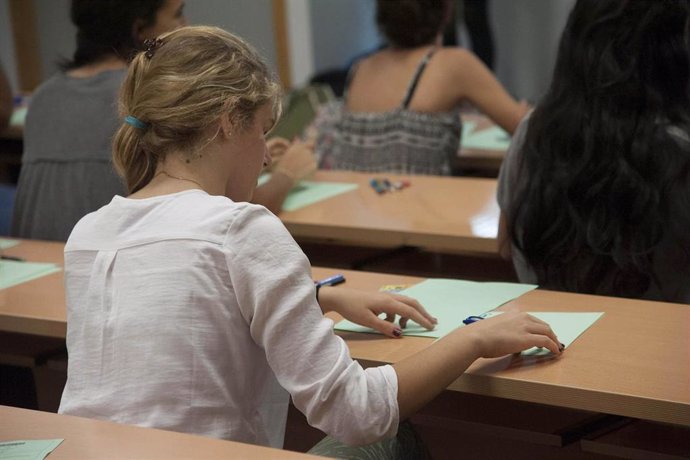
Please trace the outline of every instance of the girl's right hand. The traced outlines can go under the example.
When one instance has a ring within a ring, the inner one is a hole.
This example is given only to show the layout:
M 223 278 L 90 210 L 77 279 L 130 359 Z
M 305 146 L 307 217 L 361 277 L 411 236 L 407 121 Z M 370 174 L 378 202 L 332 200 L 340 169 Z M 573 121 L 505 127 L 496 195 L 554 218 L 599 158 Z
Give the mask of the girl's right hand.
M 556 335 L 547 323 L 533 316 L 523 312 L 505 312 L 505 313 L 472 323 L 462 328 L 464 333 L 471 334 L 478 347 L 479 357 L 492 358 L 519 352 L 536 346 L 549 349 L 553 354 L 560 354 L 563 348 Z
M 283 153 L 277 161 L 273 172 L 280 173 L 290 178 L 295 183 L 308 178 L 316 171 L 317 167 L 316 159 L 314 153 L 314 145 L 309 142 L 304 142 L 300 140 L 295 140 L 284 148 Z

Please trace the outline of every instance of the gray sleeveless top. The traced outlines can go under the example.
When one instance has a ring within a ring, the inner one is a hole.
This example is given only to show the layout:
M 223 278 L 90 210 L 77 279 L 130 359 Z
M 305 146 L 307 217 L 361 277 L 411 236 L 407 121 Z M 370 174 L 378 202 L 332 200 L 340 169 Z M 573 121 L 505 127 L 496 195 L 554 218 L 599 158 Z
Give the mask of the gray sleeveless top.
M 383 172 L 407 174 L 449 175 L 451 171 L 451 162 L 457 154 L 462 129 L 459 110 L 439 113 L 427 113 L 411 111 L 408 107 L 421 76 L 435 49 L 431 49 L 424 57 L 418 66 L 400 106 L 392 111 L 376 113 L 348 111 L 345 103 L 347 92 L 342 100 L 327 104 L 321 108 L 313 125 L 317 132 L 316 151 L 321 169 L 339 169 L 370 172 Z
M 18 183 L 11 230 L 13 236 L 36 239 L 66 241 L 74 226 L 80 218 L 110 202 L 114 195 L 125 195 L 126 188 L 114 170 L 111 160 L 111 140 L 120 124 L 117 113 L 117 95 L 125 74 L 125 68 L 102 72 L 90 78 L 74 78 L 60 72 L 42 84 L 31 99 L 24 130 L 24 147 L 21 170 Z

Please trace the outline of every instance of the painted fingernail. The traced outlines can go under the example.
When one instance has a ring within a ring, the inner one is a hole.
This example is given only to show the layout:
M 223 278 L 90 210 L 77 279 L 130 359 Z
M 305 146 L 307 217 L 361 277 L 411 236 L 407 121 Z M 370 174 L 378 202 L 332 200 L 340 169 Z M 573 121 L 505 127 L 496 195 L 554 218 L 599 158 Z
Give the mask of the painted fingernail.
M 563 351 L 565 349 L 565 345 L 562 343 L 560 343 L 559 351 Z
M 393 335 L 397 337 L 403 336 L 402 335 L 402 330 L 398 328 L 397 328 L 393 330 Z

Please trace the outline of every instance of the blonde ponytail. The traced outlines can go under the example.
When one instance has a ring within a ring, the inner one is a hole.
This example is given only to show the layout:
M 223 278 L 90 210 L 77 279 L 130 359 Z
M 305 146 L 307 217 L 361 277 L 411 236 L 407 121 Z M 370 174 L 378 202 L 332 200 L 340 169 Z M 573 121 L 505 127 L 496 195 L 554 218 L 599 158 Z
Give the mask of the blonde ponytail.
M 124 180 L 129 193 L 135 193 L 146 185 L 154 177 L 156 166 L 156 160 L 151 153 L 142 148 L 141 138 L 147 134 L 149 124 L 137 118 L 134 119 L 142 124 L 137 126 L 124 122 L 117 131 L 112 141 L 113 163 L 116 171 Z M 122 85 L 120 94 L 119 107 L 120 116 L 126 121 L 127 117 L 133 117 L 132 106 L 135 99 L 135 89 L 143 78 L 147 64 L 147 60 L 143 58 L 143 54 L 139 53 L 130 64 L 128 73 Z
M 239 130 L 246 129 L 251 123 L 258 107 L 270 103 L 276 120 L 280 113 L 280 87 L 257 52 L 240 38 L 216 27 L 197 26 L 178 29 L 161 36 L 153 48 L 136 55 L 130 65 L 120 93 L 119 110 L 121 118 L 134 117 L 134 126 L 123 122 L 113 140 L 113 162 L 118 173 L 123 177 L 130 193 L 138 191 L 153 179 L 158 162 L 174 151 L 193 156 L 206 140 L 204 132 L 228 112 Z

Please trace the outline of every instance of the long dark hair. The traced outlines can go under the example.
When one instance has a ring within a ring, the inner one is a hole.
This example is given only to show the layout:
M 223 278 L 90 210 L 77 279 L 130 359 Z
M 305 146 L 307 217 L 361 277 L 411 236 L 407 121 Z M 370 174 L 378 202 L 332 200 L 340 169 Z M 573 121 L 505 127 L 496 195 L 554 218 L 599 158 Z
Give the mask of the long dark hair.
M 155 24 L 157 11 L 163 6 L 165 0 L 72 0 L 70 15 L 72 22 L 77 27 L 76 49 L 72 59 L 59 64 L 63 70 L 74 69 L 97 61 L 105 56 L 115 54 L 127 60 L 140 46 L 134 34 L 134 26 L 136 21 L 140 21 L 143 28 Z
M 688 44 L 688 21 L 690 9 L 688 0 L 578 0 L 564 30 L 550 88 L 531 116 L 520 158 L 516 191 L 506 212 L 509 231 L 514 244 L 537 274 L 539 284 L 553 289 L 631 297 L 638 297 L 660 282 L 654 270 L 654 252 L 662 241 L 676 240 L 678 250 L 687 256 L 690 227 L 690 207 L 687 199 L 690 192 L 690 99 L 690 48 Z

